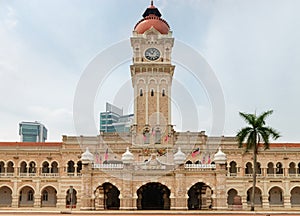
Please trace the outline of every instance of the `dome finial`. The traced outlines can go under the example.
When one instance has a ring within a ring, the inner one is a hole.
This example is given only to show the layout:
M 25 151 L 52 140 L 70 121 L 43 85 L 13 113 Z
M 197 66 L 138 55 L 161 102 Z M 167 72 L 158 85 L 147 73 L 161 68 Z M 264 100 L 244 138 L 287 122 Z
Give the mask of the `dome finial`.
M 154 2 L 153 4 L 153 0 L 151 0 L 151 6 L 153 6 Z

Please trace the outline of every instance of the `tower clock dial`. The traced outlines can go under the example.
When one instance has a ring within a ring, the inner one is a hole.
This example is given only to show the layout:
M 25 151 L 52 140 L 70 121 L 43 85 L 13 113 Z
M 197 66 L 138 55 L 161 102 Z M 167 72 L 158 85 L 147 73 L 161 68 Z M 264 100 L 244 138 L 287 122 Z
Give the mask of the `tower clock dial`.
M 160 56 L 160 51 L 158 49 L 154 48 L 148 48 L 145 52 L 145 56 L 148 60 L 153 61 L 157 60 Z

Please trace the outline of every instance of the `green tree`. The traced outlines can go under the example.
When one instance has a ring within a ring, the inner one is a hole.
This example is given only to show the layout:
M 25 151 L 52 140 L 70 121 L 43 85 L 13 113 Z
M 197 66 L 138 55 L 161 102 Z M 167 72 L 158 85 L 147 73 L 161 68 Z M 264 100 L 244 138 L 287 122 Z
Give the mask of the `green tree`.
M 245 151 L 253 150 L 253 184 L 251 198 L 251 211 L 254 211 L 254 203 L 256 183 L 257 167 L 257 158 L 259 146 L 260 143 L 263 144 L 265 150 L 269 148 L 269 141 L 271 137 L 275 140 L 279 138 L 281 134 L 271 127 L 267 126 L 265 120 L 267 117 L 273 113 L 273 109 L 268 111 L 264 112 L 260 115 L 244 113 L 240 112 L 240 116 L 244 119 L 248 126 L 241 128 L 238 132 L 236 136 L 238 141 L 239 148 L 245 147 Z

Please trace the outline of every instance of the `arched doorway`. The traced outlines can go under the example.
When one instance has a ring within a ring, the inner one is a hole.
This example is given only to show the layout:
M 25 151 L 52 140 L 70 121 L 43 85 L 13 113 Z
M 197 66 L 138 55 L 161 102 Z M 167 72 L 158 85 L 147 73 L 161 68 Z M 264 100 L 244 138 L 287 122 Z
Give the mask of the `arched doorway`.
M 27 186 L 26 186 L 22 188 L 19 193 L 19 207 L 33 207 L 34 205 L 34 191 L 31 187 Z
M 47 186 L 49 187 L 44 188 L 41 193 L 41 207 L 56 207 L 57 199 L 57 191 L 51 186 Z
M 9 187 L 5 186 L 4 186 L 0 188 L 0 207 L 10 207 L 12 203 L 12 191 Z
M 256 186 L 254 193 L 255 193 L 254 200 L 254 204 L 258 206 L 262 206 L 262 194 L 261 190 L 257 187 Z M 249 206 L 251 203 L 252 191 L 252 187 L 248 189 L 247 194 L 247 202 Z
M 117 210 L 120 208 L 120 200 L 119 198 L 120 192 L 117 187 L 113 185 L 110 183 L 104 183 L 95 190 L 95 206 L 96 210 L 102 209 Z
M 137 209 L 142 210 L 169 210 L 170 208 L 170 191 L 167 186 L 164 185 L 160 183 L 152 183 L 154 182 L 141 186 L 137 191 L 138 198 L 137 201 Z
M 228 194 L 227 199 L 227 203 L 229 206 L 234 205 L 234 197 L 237 196 L 238 192 L 234 189 L 230 189 L 227 194 Z
M 77 200 L 77 192 L 72 186 L 71 188 L 67 190 L 66 195 L 66 208 L 71 208 L 69 207 L 76 208 Z
M 299 207 L 300 205 L 300 187 L 296 187 L 291 190 L 291 195 L 290 199 L 291 203 L 292 206 L 296 206 Z
M 191 210 L 196 210 L 211 209 L 212 207 L 212 200 L 211 196 L 213 192 L 212 191 L 210 187 L 204 183 L 200 182 L 198 182 L 189 189 L 188 194 L 189 198 L 188 199 L 188 209 Z
M 276 186 L 272 188 L 271 188 L 269 192 L 269 205 L 272 206 L 283 206 L 283 193 L 282 189 Z

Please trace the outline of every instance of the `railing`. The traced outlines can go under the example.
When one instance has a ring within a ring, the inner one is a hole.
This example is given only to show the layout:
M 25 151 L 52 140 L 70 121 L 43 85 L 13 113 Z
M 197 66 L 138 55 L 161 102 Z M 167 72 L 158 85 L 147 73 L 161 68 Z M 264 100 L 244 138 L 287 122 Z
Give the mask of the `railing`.
M 93 168 L 96 169 L 123 169 L 124 165 L 122 164 L 93 164 Z
M 59 175 L 59 173 L 42 173 L 41 176 L 44 177 L 58 177 Z
M 187 169 L 215 169 L 216 167 L 216 165 L 214 164 L 185 164 L 184 168 L 185 167 Z
M 277 174 L 271 173 L 273 174 L 266 174 L 268 178 L 269 177 L 276 177 L 281 178 L 285 175 L 283 174 Z

